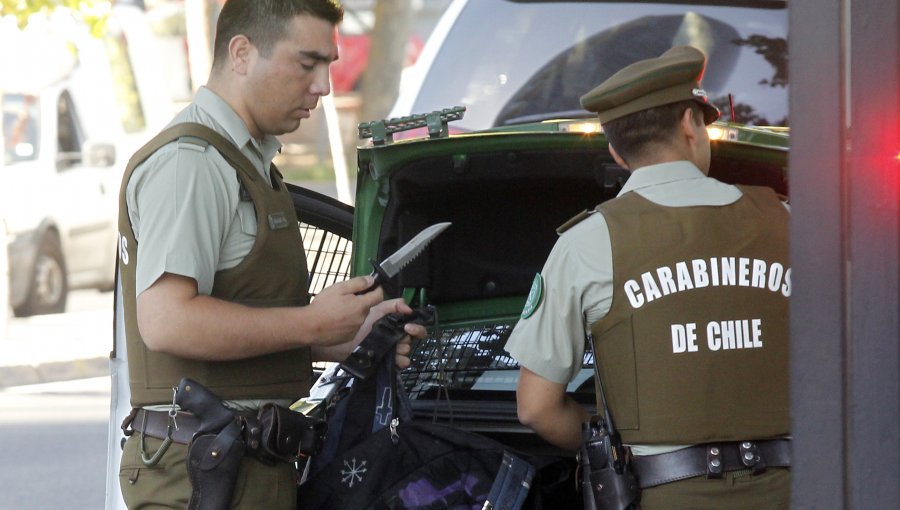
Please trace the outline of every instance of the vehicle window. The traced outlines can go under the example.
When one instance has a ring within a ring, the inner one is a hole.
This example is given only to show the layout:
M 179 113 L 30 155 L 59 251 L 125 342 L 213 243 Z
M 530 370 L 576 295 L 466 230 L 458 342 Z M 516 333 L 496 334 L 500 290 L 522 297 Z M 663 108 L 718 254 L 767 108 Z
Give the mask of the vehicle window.
M 81 161 L 82 133 L 81 135 L 73 102 L 68 93 L 62 93 L 59 98 L 57 111 L 58 119 L 58 144 L 60 161 L 58 161 L 61 169 Z
M 3 121 L 4 158 L 5 164 L 36 160 L 39 154 L 40 113 L 38 97 L 21 94 L 3 94 L 2 99 Z
M 710 58 L 703 84 L 713 102 L 723 110 L 723 118 L 730 120 L 729 94 L 733 94 L 735 121 L 755 125 L 787 125 L 787 9 L 774 2 L 761 2 L 762 8 L 631 2 L 612 3 L 604 2 L 511 2 L 507 0 L 482 0 L 469 2 L 448 34 L 429 71 L 412 111 L 423 112 L 455 105 L 467 106 L 466 118 L 454 124 L 461 129 L 477 129 L 544 118 L 553 113 L 585 113 L 578 99 L 621 67 L 641 59 L 655 57 L 674 45 L 689 44 L 702 48 Z

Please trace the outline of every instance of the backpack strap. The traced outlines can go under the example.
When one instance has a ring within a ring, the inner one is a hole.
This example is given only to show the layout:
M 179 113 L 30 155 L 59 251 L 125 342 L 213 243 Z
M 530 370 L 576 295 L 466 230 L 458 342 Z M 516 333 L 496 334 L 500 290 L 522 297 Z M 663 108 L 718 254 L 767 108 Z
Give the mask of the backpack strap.
M 484 507 L 493 510 L 517 510 L 521 508 L 529 492 L 536 471 L 534 465 L 513 454 L 504 450 L 502 463 L 489 493 Z

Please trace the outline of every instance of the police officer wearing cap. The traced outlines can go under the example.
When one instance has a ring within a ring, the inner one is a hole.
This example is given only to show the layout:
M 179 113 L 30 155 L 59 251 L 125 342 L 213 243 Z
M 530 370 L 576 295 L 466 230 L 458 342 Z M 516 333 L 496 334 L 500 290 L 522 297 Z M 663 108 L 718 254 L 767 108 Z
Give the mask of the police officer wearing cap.
M 570 451 L 581 446 L 581 426 L 589 414 L 566 394 L 566 388 L 582 367 L 586 334 L 590 335 L 606 399 L 617 429 L 632 455 L 632 465 L 641 487 L 640 507 L 645 510 L 680 508 L 776 509 L 789 507 L 790 471 L 788 372 L 788 299 L 791 288 L 788 255 L 788 208 L 770 188 L 728 185 L 709 177 L 710 143 L 705 126 L 719 118 L 700 83 L 707 60 L 701 50 L 679 45 L 659 57 L 630 64 L 581 98 L 583 107 L 598 114 L 614 160 L 632 174 L 617 197 L 577 216 L 560 228 L 561 234 L 541 273 L 536 276 L 526 307 L 506 346 L 522 367 L 517 394 L 519 419 L 548 441 Z

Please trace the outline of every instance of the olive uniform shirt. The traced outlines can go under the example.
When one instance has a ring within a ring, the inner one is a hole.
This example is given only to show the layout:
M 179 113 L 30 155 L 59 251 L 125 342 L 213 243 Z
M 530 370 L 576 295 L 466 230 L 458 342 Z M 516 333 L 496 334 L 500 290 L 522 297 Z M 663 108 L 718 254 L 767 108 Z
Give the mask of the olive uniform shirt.
M 253 202 L 240 200 L 240 184 L 235 170 L 218 151 L 205 151 L 206 142 L 198 140 L 196 144 L 184 138 L 159 149 L 135 170 L 126 188 L 126 200 L 135 238 L 139 241 L 135 291 L 138 296 L 166 272 L 196 279 L 199 294 L 210 295 L 216 272 L 237 266 L 253 247 L 257 230 L 257 220 Z M 201 86 L 192 102 L 171 121 L 170 125 L 192 122 L 205 125 L 232 141 L 253 164 L 261 176 L 271 185 L 270 166 L 281 145 L 275 136 L 267 135 L 260 142 L 252 137 L 241 119 L 228 104 L 208 88 Z M 230 408 L 253 409 L 262 404 L 258 401 L 226 401 Z
M 206 143 L 198 140 L 197 145 L 183 139 L 158 150 L 136 169 L 126 188 L 126 199 L 135 237 L 139 240 L 136 291 L 138 295 L 149 287 L 165 272 L 192 278 L 197 281 L 199 294 L 208 294 L 212 291 L 215 273 L 238 265 L 253 247 L 257 226 L 253 202 L 240 200 L 240 186 L 235 170 L 218 151 L 204 152 Z M 176 116 L 170 125 L 188 122 L 200 123 L 209 127 L 231 140 L 252 163 L 267 182 L 271 183 L 269 168 L 281 145 L 277 138 L 268 134 L 260 141 L 254 140 L 240 118 L 226 103 L 208 88 L 202 87 L 191 104 Z M 142 224 L 141 217 L 154 219 Z M 193 170 L 179 172 L 179 167 Z
M 560 384 L 568 384 L 582 368 L 585 340 L 593 324 L 603 318 L 610 309 L 613 293 L 612 252 L 608 228 L 603 215 L 592 211 L 591 215 L 565 232 L 556 242 L 541 273 L 543 281 L 543 299 L 533 314 L 519 321 L 506 344 L 506 349 L 520 364 L 541 377 Z M 654 203 L 668 207 L 707 206 L 722 206 L 732 204 L 743 195 L 738 188 L 708 177 L 689 161 L 678 161 L 639 168 L 632 173 L 619 195 L 634 191 Z M 634 455 L 658 454 L 682 448 L 689 445 L 631 445 Z

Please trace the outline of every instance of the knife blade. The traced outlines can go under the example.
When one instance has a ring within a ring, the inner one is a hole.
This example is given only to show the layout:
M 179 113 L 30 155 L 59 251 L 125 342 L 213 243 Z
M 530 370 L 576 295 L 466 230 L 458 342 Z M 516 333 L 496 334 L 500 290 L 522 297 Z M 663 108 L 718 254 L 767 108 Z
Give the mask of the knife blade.
M 399 273 L 401 269 L 418 256 L 431 241 L 452 224 L 451 222 L 440 222 L 425 228 L 400 248 L 380 263 L 372 262 L 374 270 L 371 274 L 375 279 L 374 283 L 360 294 L 370 292 L 382 282 L 394 277 Z

